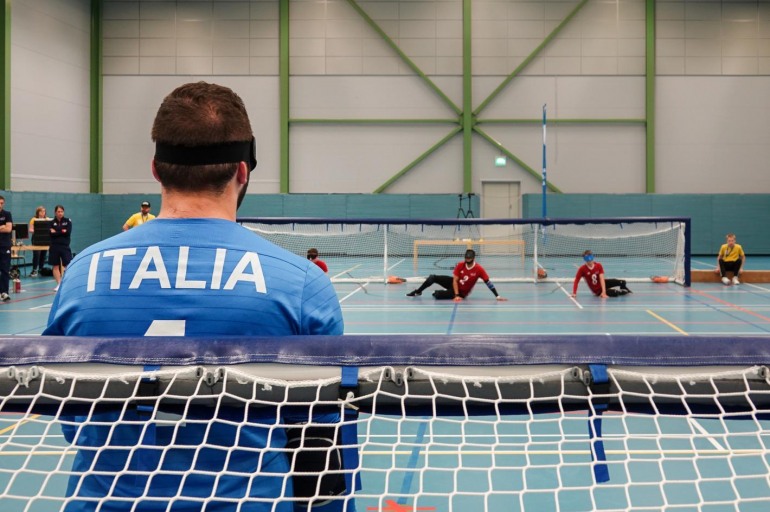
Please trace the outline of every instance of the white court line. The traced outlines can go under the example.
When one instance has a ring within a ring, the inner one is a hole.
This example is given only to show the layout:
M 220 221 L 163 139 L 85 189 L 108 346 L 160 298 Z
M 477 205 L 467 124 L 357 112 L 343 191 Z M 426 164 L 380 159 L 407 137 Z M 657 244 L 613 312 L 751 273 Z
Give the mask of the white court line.
M 362 290 L 366 291 L 364 287 L 371 283 L 368 281 L 362 284 L 359 284 L 357 288 L 341 299 L 339 300 L 340 304 L 348 298 Z
M 746 282 L 742 283 L 743 286 L 755 288 L 764 291 L 770 291 L 770 288 L 762 286 L 757 285 L 752 283 L 744 283 Z
M 579 309 L 583 309 L 583 306 L 563 287 L 561 283 L 557 283 L 560 290 L 561 289 L 567 296 Z
M 713 446 L 718 450 L 727 450 L 727 448 L 718 443 L 715 437 L 703 428 L 703 427 L 699 422 L 689 417 L 687 419 L 689 424 L 696 430 L 703 435 L 706 440 Z
M 714 263 L 712 262 L 707 262 L 699 260 L 693 259 L 691 259 L 691 264 L 696 263 L 704 266 L 706 270 L 708 269 L 712 269 L 716 267 Z
M 701 450 L 695 449 L 651 450 L 605 450 L 606 454 L 623 456 L 628 455 L 653 456 L 659 456 L 663 458 L 675 458 L 679 456 L 689 458 L 700 455 L 763 455 L 767 452 L 763 449 L 757 448 L 755 449 L 739 449 Z M 534 450 L 530 449 L 508 450 L 420 450 L 419 454 L 423 456 L 452 455 L 450 456 L 467 455 L 518 455 L 522 456 L 531 455 L 549 455 L 553 456 L 566 455 L 586 455 L 588 450 Z M 371 451 L 361 450 L 362 457 L 374 456 L 412 455 L 412 451 L 403 450 L 389 451 Z
M 352 271 L 361 266 L 363 264 L 358 264 L 333 276 L 332 279 L 334 279 L 350 273 Z
M 405 257 L 404 259 L 402 259 L 391 266 L 390 267 L 389 266 L 387 270 L 391 270 L 397 266 L 405 261 L 406 261 Z
M 52 303 L 47 303 L 49 304 L 45 304 L 38 306 L 29 308 L 30 310 L 34 310 L 44 308 L 50 308 L 52 305 Z

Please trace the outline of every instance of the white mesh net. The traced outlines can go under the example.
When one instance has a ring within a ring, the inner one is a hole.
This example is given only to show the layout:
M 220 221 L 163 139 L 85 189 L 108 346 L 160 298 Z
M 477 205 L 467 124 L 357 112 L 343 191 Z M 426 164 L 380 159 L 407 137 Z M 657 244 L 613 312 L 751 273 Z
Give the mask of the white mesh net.
M 361 374 L 358 390 L 338 399 L 338 377 L 292 382 L 270 376 L 287 370 L 262 371 L 255 367 L 178 368 L 151 373 L 93 366 L 14 368 L 3 373 L 0 424 L 0 508 L 3 512 L 77 510 L 287 510 L 304 501 L 293 495 L 290 486 L 310 488 L 313 503 L 347 504 L 348 510 L 379 511 L 648 510 L 768 510 L 770 506 L 770 386 L 765 368 L 715 369 L 609 369 L 609 387 L 601 391 L 591 385 L 584 369 L 573 367 L 410 368 L 374 367 Z M 321 442 L 316 427 L 325 427 L 338 446 L 359 452 L 359 466 Z M 292 454 L 297 446 L 302 453 L 314 452 L 326 480 L 320 480 Z M 361 487 L 353 494 L 328 492 L 346 474 L 350 483 L 360 477 Z M 358 431 L 351 439 L 342 432 L 351 425 Z M 598 482 L 600 470 L 607 471 L 609 481 Z M 313 372 L 294 368 L 303 378 Z M 600 416 L 599 409 L 607 403 L 610 409 Z
M 385 281 L 390 274 L 417 281 L 431 274 L 448 273 L 461 260 L 466 249 L 475 249 L 479 261 L 498 282 L 538 280 L 538 268 L 551 280 L 570 281 L 581 262 L 583 251 L 590 249 L 605 268 L 607 276 L 630 281 L 647 281 L 653 276 L 664 276 L 675 282 L 684 283 L 686 261 L 685 238 L 686 222 L 682 220 L 627 219 L 579 221 L 553 220 L 546 224 L 512 219 L 499 221 L 479 220 L 414 222 L 409 220 L 376 222 L 301 220 L 296 221 L 253 219 L 240 219 L 242 224 L 255 233 L 303 257 L 310 247 L 318 249 L 320 256 L 329 266 L 329 274 L 333 281 Z

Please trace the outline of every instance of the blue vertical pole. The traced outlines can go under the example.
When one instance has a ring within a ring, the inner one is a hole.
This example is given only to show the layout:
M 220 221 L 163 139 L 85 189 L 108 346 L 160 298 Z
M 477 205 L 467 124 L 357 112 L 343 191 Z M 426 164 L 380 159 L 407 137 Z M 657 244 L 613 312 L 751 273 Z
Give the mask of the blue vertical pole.
M 544 104 L 542 110 L 543 145 L 542 146 L 542 218 L 547 218 L 547 206 L 546 202 L 547 188 L 547 176 L 546 153 L 546 128 L 547 116 L 546 112 L 547 104 Z

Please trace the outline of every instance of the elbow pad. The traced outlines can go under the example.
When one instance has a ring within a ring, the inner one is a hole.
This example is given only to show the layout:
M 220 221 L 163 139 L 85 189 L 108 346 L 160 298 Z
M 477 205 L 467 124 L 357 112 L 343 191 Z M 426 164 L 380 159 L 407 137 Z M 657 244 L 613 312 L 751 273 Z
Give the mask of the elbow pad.
M 497 292 L 495 287 L 493 283 L 491 281 L 487 281 L 486 284 L 488 288 L 492 291 L 495 296 L 497 296 Z

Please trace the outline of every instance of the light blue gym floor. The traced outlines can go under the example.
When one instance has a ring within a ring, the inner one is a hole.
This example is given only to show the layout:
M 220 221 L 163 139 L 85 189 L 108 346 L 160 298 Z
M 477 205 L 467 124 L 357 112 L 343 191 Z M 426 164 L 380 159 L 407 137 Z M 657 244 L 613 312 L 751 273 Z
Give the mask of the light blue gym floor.
M 650 418 L 607 415 L 604 421 L 604 438 L 611 478 L 610 483 L 593 486 L 585 412 L 538 417 L 537 427 L 508 417 L 503 432 L 481 417 L 464 426 L 450 418 L 446 421 L 412 418 L 401 426 L 390 417 L 366 423 L 366 443 L 362 451 L 364 494 L 380 496 L 357 500 L 358 511 L 406 512 L 429 511 L 603 510 L 645 509 L 649 510 L 770 511 L 770 488 L 767 477 L 770 424 L 769 420 L 660 418 L 656 425 Z M 576 300 L 570 299 L 571 283 L 501 283 L 496 287 L 509 301 L 498 303 L 482 283 L 468 299 L 459 303 L 433 300 L 429 290 L 419 298 L 405 297 L 414 284 L 336 284 L 348 334 L 470 335 L 475 334 L 533 335 L 564 334 L 702 335 L 723 336 L 727 344 L 733 336 L 770 334 L 770 284 L 742 284 L 738 286 L 696 283 L 689 287 L 647 282 L 629 284 L 634 293 L 623 297 L 603 299 L 592 296 L 582 283 Z M 38 479 L 9 483 L 37 490 L 52 457 L 42 454 L 29 459 L 24 450 L 32 450 L 44 434 L 45 444 L 67 446 L 54 427 L 43 434 L 42 422 L 20 425 L 18 415 L 0 415 L 0 471 L 25 461 L 41 471 Z M 54 294 L 52 278 L 23 278 L 23 291 L 0 306 L 0 335 L 35 335 L 43 331 Z M 0 512 L 24 511 L 27 504 L 0 499 Z M 748 269 L 770 269 L 770 258 L 749 258 Z M 693 269 L 712 269 L 714 257 L 693 259 Z M 620 441 L 617 434 L 628 430 L 640 433 L 632 442 Z M 395 462 L 399 468 L 387 475 L 377 469 Z M 48 502 L 27 510 L 55 510 Z M 730 502 L 738 496 L 750 499 L 737 507 Z M 49 487 L 63 489 L 64 480 L 56 480 Z M 0 491 L 9 484 L 8 478 L 1 478 Z M 636 483 L 632 488 L 623 487 L 630 479 Z M 29 449 L 18 445 L 27 438 Z M 466 441 L 457 443 L 462 430 Z M 450 493 L 454 490 L 468 491 L 462 495 Z
M 716 335 L 762 335 L 770 333 L 770 283 L 729 286 L 718 284 L 695 283 L 688 288 L 673 284 L 637 283 L 628 284 L 634 294 L 616 298 L 601 299 L 592 295 L 582 282 L 576 300 L 570 299 L 571 283 L 543 283 L 535 284 L 527 283 L 497 283 L 497 289 L 508 301 L 498 303 L 482 283 L 478 284 L 470 297 L 460 303 L 434 300 L 430 295 L 435 286 L 419 297 L 411 298 L 404 296 L 416 286 L 411 283 L 385 285 L 380 283 L 357 284 L 343 283 L 335 285 L 343 312 L 346 334 L 416 334 L 420 335 L 507 334 L 547 335 L 551 334 Z M 23 293 L 11 294 L 12 301 L 0 303 L 0 335 L 33 335 L 43 332 L 54 295 L 52 278 L 27 278 L 22 278 Z M 753 257 L 747 260 L 747 269 L 770 269 L 770 258 Z M 712 269 L 714 264 L 713 258 L 695 258 L 692 263 L 693 269 Z

